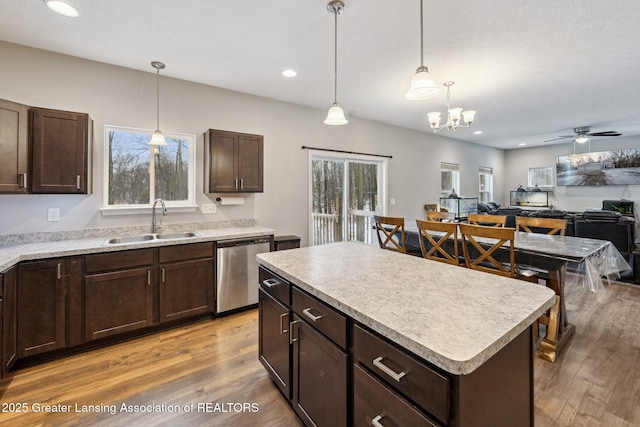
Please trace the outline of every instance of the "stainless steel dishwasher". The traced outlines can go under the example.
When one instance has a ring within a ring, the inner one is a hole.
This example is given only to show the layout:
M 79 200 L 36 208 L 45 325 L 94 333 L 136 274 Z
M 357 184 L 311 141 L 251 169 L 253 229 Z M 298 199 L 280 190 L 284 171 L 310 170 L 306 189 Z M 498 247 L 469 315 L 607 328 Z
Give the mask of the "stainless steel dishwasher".
M 253 238 L 229 240 L 217 242 L 217 271 L 216 294 L 216 314 L 253 305 L 258 303 L 258 264 L 256 260 L 256 254 L 270 252 L 271 237 Z

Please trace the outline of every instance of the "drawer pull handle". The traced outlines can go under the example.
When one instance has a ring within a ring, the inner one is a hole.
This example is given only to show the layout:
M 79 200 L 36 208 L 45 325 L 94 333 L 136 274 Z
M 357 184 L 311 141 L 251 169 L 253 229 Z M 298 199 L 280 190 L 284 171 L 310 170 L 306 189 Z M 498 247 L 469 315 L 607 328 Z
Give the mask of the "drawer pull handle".
M 289 340 L 290 344 L 293 344 L 294 342 L 299 340 L 299 338 L 295 338 L 293 337 L 294 331 L 294 326 L 295 324 L 300 322 L 301 321 L 297 320 L 289 323 Z
M 308 318 L 314 322 L 316 322 L 321 319 L 325 317 L 324 315 L 315 316 L 309 311 L 313 308 L 307 308 L 303 310 L 303 314 L 308 317 Z
M 405 376 L 406 372 L 402 371 L 404 372 L 397 373 L 383 363 L 382 364 L 383 357 L 377 357 L 377 358 L 373 360 L 373 364 L 396 381 L 400 382 L 401 378 Z
M 166 283 L 166 271 L 164 267 L 162 268 L 161 269 L 161 277 L 162 283 Z
M 63 264 L 59 263 L 57 265 L 57 280 L 61 280 L 62 276 L 62 265 Z
M 76 187 L 77 190 L 81 190 L 81 177 L 82 176 L 78 175 L 77 174 Z
M 27 188 L 27 173 L 26 173 L 21 174 L 22 178 L 22 188 Z
M 384 417 L 381 415 L 377 415 L 376 417 L 372 419 L 371 424 L 376 427 L 384 427 L 384 425 L 379 421 Z
M 266 287 L 270 288 L 278 285 L 282 283 L 276 279 L 266 279 L 262 282 Z
M 290 329 L 285 329 L 284 323 L 283 321 L 288 318 L 288 313 L 285 313 L 280 316 L 280 320 L 281 334 L 282 335 L 286 334 L 289 330 Z
M 151 271 L 149 270 L 147 270 L 147 285 L 150 286 L 151 286 Z

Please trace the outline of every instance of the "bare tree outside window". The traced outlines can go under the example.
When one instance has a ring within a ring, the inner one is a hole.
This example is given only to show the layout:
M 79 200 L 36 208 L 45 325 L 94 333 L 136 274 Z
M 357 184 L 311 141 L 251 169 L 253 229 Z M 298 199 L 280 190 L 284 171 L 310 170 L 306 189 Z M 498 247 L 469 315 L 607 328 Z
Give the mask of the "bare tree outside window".
M 150 131 L 135 129 L 107 127 L 106 135 L 107 139 L 108 161 L 107 169 L 108 179 L 108 206 L 133 206 L 148 205 L 156 198 L 161 198 L 170 204 L 191 204 L 194 192 L 193 183 L 194 135 L 166 135 L 167 146 L 149 146 Z

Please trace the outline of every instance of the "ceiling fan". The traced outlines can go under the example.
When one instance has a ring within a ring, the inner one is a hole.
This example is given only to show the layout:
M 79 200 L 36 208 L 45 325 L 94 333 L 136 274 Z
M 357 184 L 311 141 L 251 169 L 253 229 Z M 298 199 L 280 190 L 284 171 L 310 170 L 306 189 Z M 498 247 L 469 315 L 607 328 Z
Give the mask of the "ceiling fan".
M 591 127 L 587 126 L 583 127 L 577 127 L 573 129 L 576 135 L 568 135 L 560 136 L 557 138 L 543 141 L 548 142 L 556 141 L 564 139 L 573 138 L 575 142 L 580 143 L 584 143 L 589 141 L 590 136 L 600 137 L 602 136 L 611 137 L 623 135 L 621 133 L 614 131 L 591 132 Z

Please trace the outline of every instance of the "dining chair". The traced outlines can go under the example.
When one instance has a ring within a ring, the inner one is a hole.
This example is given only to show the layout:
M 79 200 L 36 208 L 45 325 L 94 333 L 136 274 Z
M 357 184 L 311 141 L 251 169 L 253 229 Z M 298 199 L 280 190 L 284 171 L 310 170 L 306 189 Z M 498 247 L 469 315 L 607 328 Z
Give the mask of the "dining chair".
M 536 271 L 518 268 L 515 262 L 515 256 L 514 241 L 515 229 L 511 228 L 495 227 L 459 223 L 459 227 L 462 238 L 463 253 L 467 267 L 479 271 L 528 281 L 537 283 Z
M 436 203 L 432 203 L 434 204 L 425 204 L 424 206 L 425 212 L 434 211 L 438 211 L 438 204 Z
M 403 217 L 390 217 L 374 215 L 377 239 L 381 248 L 406 254 L 421 256 L 421 251 L 417 248 L 407 248 L 406 241 L 406 237 Z
M 451 212 L 438 212 L 428 211 L 430 212 L 426 212 L 426 216 L 427 220 L 431 221 L 446 222 L 455 222 L 456 216 L 455 218 L 455 213 Z
M 557 235 L 565 236 L 567 224 L 567 220 L 559 218 L 524 217 L 518 216 L 515 218 L 516 226 L 516 231 L 521 231 L 529 233 L 543 233 L 549 235 Z M 539 324 L 545 325 L 547 329 L 552 328 L 557 328 L 557 315 L 560 296 L 556 295 L 556 300 L 553 307 L 538 319 L 533 325 L 534 336 L 539 336 Z M 537 269 L 537 275 L 539 279 L 544 282 L 546 286 L 550 285 L 549 270 Z M 553 289 L 554 286 L 550 286 L 554 291 L 558 292 L 558 289 Z
M 458 230 L 457 223 L 451 222 L 441 222 L 416 219 L 416 223 L 419 231 L 419 237 L 422 256 L 427 259 L 454 265 L 460 265 L 458 241 Z
M 497 227 L 504 227 L 507 219 L 507 217 L 503 215 L 493 215 L 479 214 L 469 213 L 467 219 L 467 224 L 477 225 L 481 225 Z
M 517 216 L 515 219 L 516 227 L 516 231 L 521 231 L 529 233 L 536 232 L 551 235 L 557 234 L 564 236 L 566 232 L 567 224 L 567 220 L 558 218 L 547 218 L 531 217 Z

